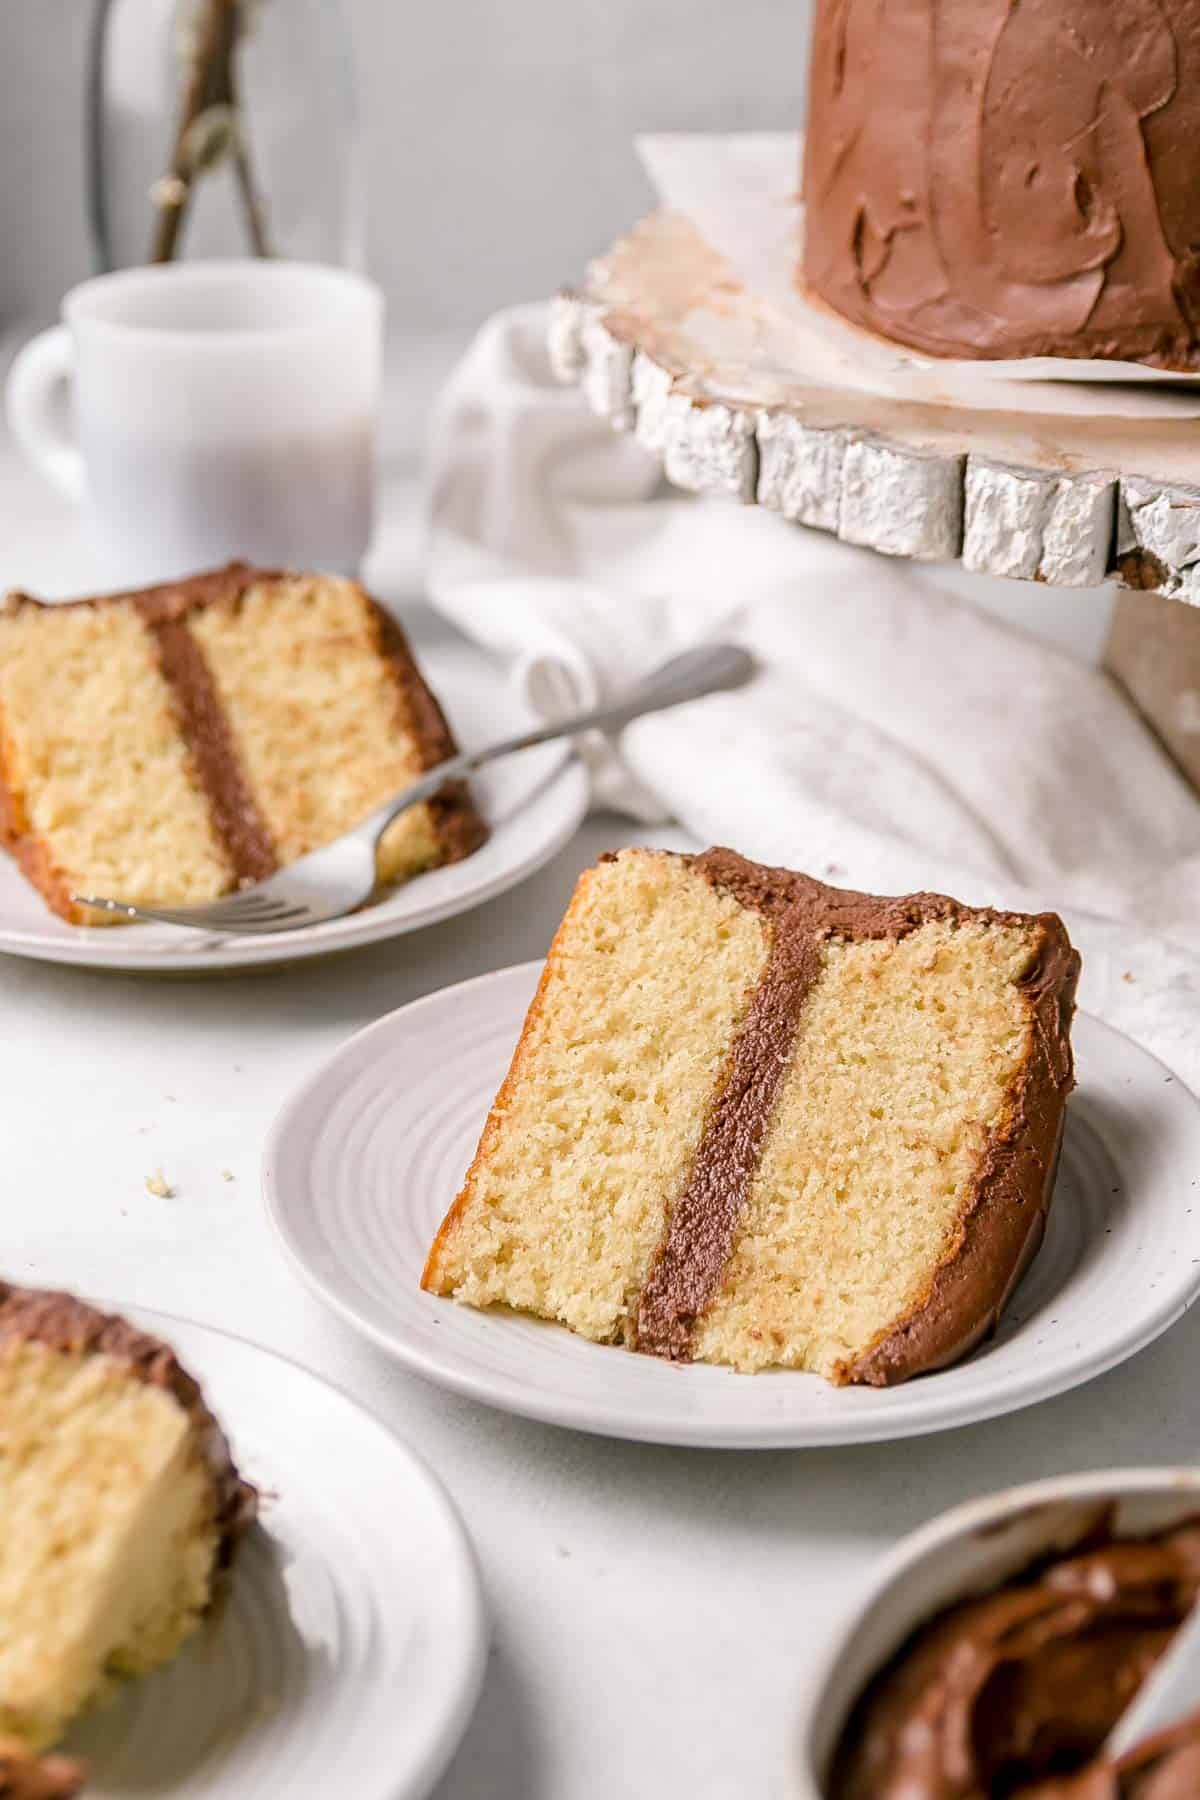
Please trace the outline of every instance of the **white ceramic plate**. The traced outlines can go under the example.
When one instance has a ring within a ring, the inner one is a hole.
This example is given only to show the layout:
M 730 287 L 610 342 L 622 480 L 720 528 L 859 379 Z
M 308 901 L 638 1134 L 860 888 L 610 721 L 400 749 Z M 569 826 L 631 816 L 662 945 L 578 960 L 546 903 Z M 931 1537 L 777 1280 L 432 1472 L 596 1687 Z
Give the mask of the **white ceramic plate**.
M 63 1748 L 89 1761 L 88 1800 L 278 1800 L 285 1795 L 341 1794 L 359 1800 L 423 1800 L 446 1767 L 476 1703 L 486 1656 L 485 1620 L 474 1557 L 456 1512 L 436 1479 L 415 1455 L 356 1403 L 295 1364 L 215 1329 L 125 1308 L 126 1316 L 169 1341 L 199 1380 L 231 1439 L 239 1468 L 264 1494 L 260 1525 L 242 1543 L 228 1598 L 217 1614 L 166 1668 L 125 1688 L 113 1703 L 76 1728 Z
M 270 1215 L 293 1263 L 331 1308 L 409 1367 L 460 1393 L 542 1420 L 632 1439 L 707 1446 L 794 1447 L 893 1439 L 986 1419 L 1062 1392 L 1119 1363 L 1169 1328 L 1200 1290 L 1200 1106 L 1153 1057 L 1089 1016 L 1077 1017 L 1075 1036 L 1081 1086 L 1072 1099 L 1056 1198 L 1044 1245 L 1009 1307 L 996 1337 L 963 1364 L 893 1389 L 834 1388 L 813 1375 L 781 1370 L 746 1376 L 715 1367 L 674 1365 L 587 1342 L 561 1328 L 496 1309 L 486 1314 L 426 1295 L 417 1284 L 427 1249 L 470 1161 L 485 1114 L 506 1068 L 541 966 L 530 964 L 482 977 L 409 1004 L 356 1036 L 294 1096 L 270 1131 L 263 1181 Z
M 298 930 L 260 937 L 220 938 L 189 929 L 147 924 L 100 928 L 75 928 L 54 916 L 8 857 L 0 854 L 0 952 L 109 970 L 200 973 L 299 960 L 355 947 L 429 926 L 490 899 L 534 873 L 573 836 L 587 808 L 588 786 L 584 770 L 563 745 L 551 744 L 496 763 L 473 779 L 475 797 L 492 831 L 487 844 L 463 862 L 417 876 L 351 916 Z M 508 687 L 501 673 L 476 654 L 449 647 L 421 654 L 421 664 L 464 747 L 484 744 L 536 722 Z

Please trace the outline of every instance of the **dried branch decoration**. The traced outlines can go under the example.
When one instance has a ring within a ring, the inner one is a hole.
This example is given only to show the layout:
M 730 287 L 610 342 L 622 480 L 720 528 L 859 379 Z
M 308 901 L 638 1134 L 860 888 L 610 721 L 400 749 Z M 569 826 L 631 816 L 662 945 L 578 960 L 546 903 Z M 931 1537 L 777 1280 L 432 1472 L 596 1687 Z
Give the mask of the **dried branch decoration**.
M 194 14 L 184 23 L 180 35 L 180 56 L 184 74 L 180 110 L 169 168 L 150 189 L 157 216 L 150 261 L 170 261 L 176 253 L 196 181 L 228 160 L 232 163 L 253 254 L 270 255 L 263 206 L 255 184 L 236 83 L 238 46 L 247 31 L 253 0 L 198 0 Z

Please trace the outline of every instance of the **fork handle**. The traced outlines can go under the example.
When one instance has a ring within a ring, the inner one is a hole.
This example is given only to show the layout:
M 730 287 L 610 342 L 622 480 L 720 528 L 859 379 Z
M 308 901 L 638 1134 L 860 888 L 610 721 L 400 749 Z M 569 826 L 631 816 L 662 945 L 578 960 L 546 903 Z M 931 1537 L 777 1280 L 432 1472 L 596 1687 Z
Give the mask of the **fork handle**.
M 641 681 L 621 699 L 524 732 L 475 751 L 459 754 L 436 766 L 369 815 L 358 829 L 365 838 L 377 842 L 394 819 L 411 807 L 434 797 L 446 782 L 469 775 L 489 763 L 515 752 L 593 730 L 614 731 L 640 716 L 745 684 L 757 666 L 749 652 L 733 644 L 700 645 L 669 660 Z

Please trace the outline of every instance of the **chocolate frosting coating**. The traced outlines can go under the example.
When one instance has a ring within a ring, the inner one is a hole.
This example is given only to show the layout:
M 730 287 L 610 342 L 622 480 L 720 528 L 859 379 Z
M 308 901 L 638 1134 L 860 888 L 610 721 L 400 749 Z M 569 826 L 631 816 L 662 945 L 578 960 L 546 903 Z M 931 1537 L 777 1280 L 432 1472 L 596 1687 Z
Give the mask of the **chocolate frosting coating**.
M 812 56 L 804 178 L 806 216 L 803 279 L 816 294 L 857 324 L 935 355 L 991 358 L 1042 355 L 1130 358 L 1168 367 L 1195 368 L 1200 355 L 1200 2 L 1185 0 L 819 0 Z
M 994 1794 L 1025 1800 L 1194 1800 L 1200 1757 L 1200 1716 L 1141 1746 L 1115 1766 L 1097 1757 L 1104 1740 L 1200 1594 L 1200 1518 L 1142 1540 L 1113 1539 L 1105 1519 L 1080 1551 L 1046 1559 L 995 1593 L 954 1606 L 917 1633 L 864 1692 L 845 1729 L 829 1786 L 830 1800 L 983 1800 Z
M 1069 1033 L 1080 962 L 1057 915 L 1019 915 L 973 908 L 931 892 L 889 899 L 831 887 L 799 873 L 752 863 L 728 849 L 714 848 L 688 861 L 698 873 L 770 921 L 773 939 L 766 969 L 753 995 L 685 1186 L 673 1208 L 639 1300 L 635 1331 L 637 1349 L 686 1361 L 695 1325 L 719 1290 L 789 1060 L 807 994 L 820 972 L 820 945 L 826 940 L 900 939 L 933 920 L 1037 927 L 1039 949 L 1021 984 L 1033 1017 L 1032 1048 L 1005 1115 L 985 1147 L 959 1228 L 925 1295 L 859 1359 L 838 1371 L 840 1380 L 886 1386 L 942 1366 L 964 1355 L 995 1326 L 1004 1304 L 1041 1240 L 1050 1201 L 1067 1097 L 1074 1082 Z
M 60 1353 L 77 1356 L 103 1355 L 123 1363 L 135 1379 L 166 1391 L 189 1415 L 213 1485 L 215 1523 L 219 1537 L 216 1569 L 228 1568 L 239 1540 L 257 1515 L 257 1491 L 239 1476 L 224 1434 L 206 1405 L 199 1385 L 184 1369 L 167 1343 L 139 1330 L 117 1315 L 105 1313 L 67 1293 L 19 1288 L 0 1281 L 0 1355 L 6 1342 L 35 1342 Z

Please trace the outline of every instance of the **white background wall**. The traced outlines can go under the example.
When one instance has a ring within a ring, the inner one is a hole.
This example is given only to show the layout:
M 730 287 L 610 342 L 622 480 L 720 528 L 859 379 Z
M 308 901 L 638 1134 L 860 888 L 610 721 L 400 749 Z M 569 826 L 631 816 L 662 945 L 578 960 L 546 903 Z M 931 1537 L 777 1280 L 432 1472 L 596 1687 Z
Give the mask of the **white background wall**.
M 354 41 L 368 128 L 371 269 L 390 291 L 393 322 L 423 328 L 471 324 L 501 303 L 551 291 L 637 217 L 649 198 L 630 146 L 636 130 L 791 126 L 803 108 L 809 0 L 342 0 Z M 88 272 L 81 126 L 90 0 L 0 0 L 0 317 L 52 311 L 62 289 Z

